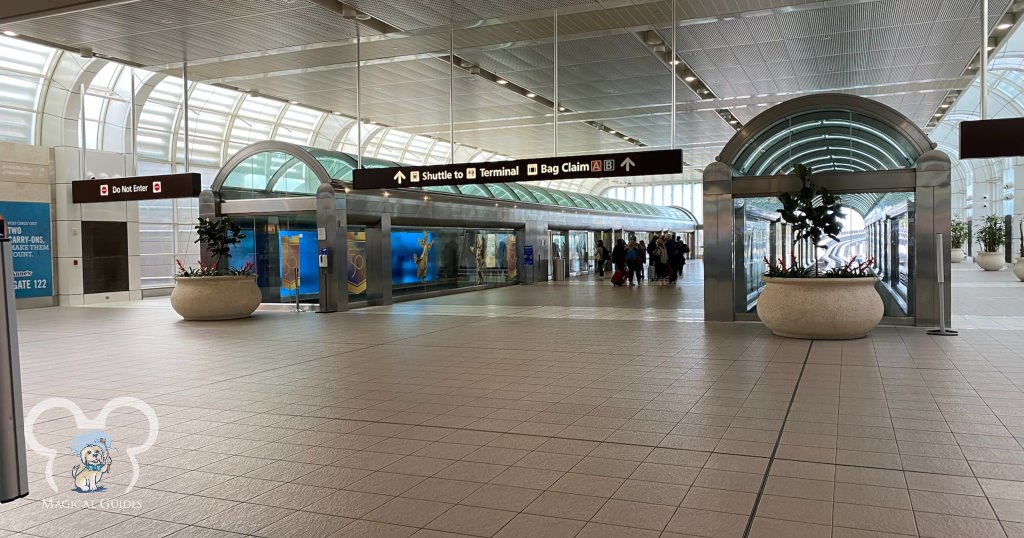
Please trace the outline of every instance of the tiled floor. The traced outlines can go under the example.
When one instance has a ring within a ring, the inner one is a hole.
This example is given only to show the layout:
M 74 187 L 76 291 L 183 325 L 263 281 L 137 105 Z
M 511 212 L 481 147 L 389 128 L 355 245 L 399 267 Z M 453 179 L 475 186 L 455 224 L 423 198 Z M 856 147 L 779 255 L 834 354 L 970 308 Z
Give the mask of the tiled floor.
M 703 324 L 698 267 L 693 265 L 685 285 L 616 289 L 586 281 L 516 287 L 328 315 L 268 312 L 240 322 L 181 323 L 163 300 L 103 308 L 63 308 L 19 312 L 26 409 L 53 396 L 68 398 L 92 417 L 112 398 L 133 395 L 155 408 L 160 422 L 156 446 L 140 455 L 139 481 L 126 493 L 132 474 L 128 447 L 144 442 L 149 422 L 136 410 L 115 410 L 104 429 L 117 449 L 104 493 L 72 493 L 70 443 L 78 431 L 66 411 L 47 411 L 34 426 L 36 438 L 59 453 L 53 468 L 59 494 L 47 486 L 44 457 L 32 454 L 31 498 L 0 506 L 0 536 L 196 537 L 205 536 L 316 537 L 730 537 L 1024 536 L 1024 347 L 1016 306 L 1024 302 L 1024 286 L 1007 273 L 983 274 L 964 264 L 954 274 L 957 338 L 938 339 L 913 328 L 879 328 L 867 339 L 849 342 L 808 342 L 775 338 L 757 324 Z

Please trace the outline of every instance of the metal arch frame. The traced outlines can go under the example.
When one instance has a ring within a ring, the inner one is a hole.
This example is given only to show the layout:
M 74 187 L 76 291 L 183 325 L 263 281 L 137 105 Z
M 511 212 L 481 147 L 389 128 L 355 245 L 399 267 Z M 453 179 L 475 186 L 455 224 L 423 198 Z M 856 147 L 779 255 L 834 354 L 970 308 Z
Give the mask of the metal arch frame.
M 941 281 L 936 269 L 937 252 L 934 239 L 936 232 L 943 235 L 943 251 L 949 251 L 952 169 L 950 157 L 939 149 L 909 120 L 885 105 L 849 95 L 824 94 L 795 99 L 772 108 L 750 122 L 727 143 L 718 161 L 705 168 L 703 185 L 705 256 L 705 321 L 757 320 L 756 314 L 736 313 L 737 298 L 745 294 L 745 268 L 738 259 L 743 235 L 742 215 L 735 211 L 734 202 L 736 198 L 772 196 L 781 191 L 794 193 L 801 185 L 794 176 L 739 176 L 734 167 L 735 159 L 771 127 L 790 116 L 824 110 L 848 110 L 862 114 L 897 133 L 904 133 L 909 148 L 920 151 L 912 168 L 851 173 L 824 171 L 815 176 L 815 182 L 836 194 L 912 192 L 915 196 L 908 272 L 912 275 L 913 288 L 907 299 L 913 321 L 917 326 L 936 326 L 941 312 L 950 319 L 950 263 L 946 259 Z M 940 310 L 935 287 L 944 286 L 945 303 Z M 892 323 L 907 323 L 907 318 L 889 318 Z M 878 111 L 889 111 L 889 118 L 879 116 Z
M 290 155 L 310 167 L 319 179 L 321 184 L 330 183 L 331 179 L 322 164 L 308 152 L 299 146 L 288 142 L 278 141 L 263 141 L 252 144 L 241 149 L 221 167 L 210 188 L 213 192 L 218 193 L 229 176 L 241 163 L 256 154 L 267 152 L 278 152 Z M 270 179 L 268 179 L 268 187 L 270 184 Z
M 732 167 L 736 158 L 747 145 L 755 140 L 763 131 L 788 118 L 803 113 L 824 110 L 842 110 L 862 114 L 892 128 L 901 135 L 917 150 L 917 154 L 921 155 L 935 147 L 929 138 L 914 122 L 898 111 L 882 103 L 856 95 L 833 93 L 824 93 L 795 98 L 772 107 L 757 116 L 736 133 L 724 147 L 716 160 Z
M 685 208 L 681 206 L 668 206 L 666 207 L 680 211 L 690 218 L 693 222 L 697 225 L 698 229 L 701 228 L 701 224 L 692 211 Z

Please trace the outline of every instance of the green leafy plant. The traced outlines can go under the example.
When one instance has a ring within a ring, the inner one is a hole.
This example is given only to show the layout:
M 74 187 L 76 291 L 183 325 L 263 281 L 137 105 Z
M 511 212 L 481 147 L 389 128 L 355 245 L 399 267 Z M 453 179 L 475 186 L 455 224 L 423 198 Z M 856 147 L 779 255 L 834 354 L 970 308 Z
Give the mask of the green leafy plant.
M 800 190 L 796 195 L 784 192 L 779 194 L 778 198 L 783 207 L 778 210 L 783 220 L 792 226 L 794 234 L 794 245 L 801 241 L 810 241 L 816 248 L 827 248 L 820 242 L 826 237 L 836 240 L 843 227 L 841 220 L 846 215 L 842 210 L 841 199 L 811 181 L 811 170 L 802 164 L 796 164 L 794 170 L 802 185 Z M 818 267 L 816 262 L 813 268 L 813 276 L 818 276 Z M 812 271 L 808 270 L 804 276 L 811 276 Z
M 982 245 L 984 252 L 997 252 L 999 248 L 1005 241 L 1005 226 L 1002 219 L 995 215 L 989 215 L 985 217 L 984 225 L 978 230 L 977 235 L 978 244 Z
M 959 219 L 954 219 L 951 224 L 951 232 L 950 236 L 952 249 L 961 249 L 968 238 L 968 227 L 966 222 Z
M 186 277 L 221 276 L 242 276 L 255 274 L 253 263 L 246 263 L 244 267 L 236 269 L 230 268 L 231 247 L 237 244 L 247 236 L 241 232 L 241 228 L 228 217 L 216 219 L 209 219 L 200 217 L 195 228 L 198 237 L 194 242 L 205 246 L 206 250 L 215 261 L 210 266 L 200 262 L 198 268 L 186 267 L 177 260 L 178 271 L 177 276 Z
M 874 266 L 875 262 L 874 257 L 862 262 L 856 257 L 851 259 L 844 265 L 831 268 L 822 275 L 826 278 L 862 278 L 875 276 Z M 789 265 L 781 258 L 774 264 L 765 256 L 764 261 L 767 267 L 765 276 L 780 278 L 806 278 L 815 276 L 811 267 L 804 267 L 798 263 L 794 254 Z

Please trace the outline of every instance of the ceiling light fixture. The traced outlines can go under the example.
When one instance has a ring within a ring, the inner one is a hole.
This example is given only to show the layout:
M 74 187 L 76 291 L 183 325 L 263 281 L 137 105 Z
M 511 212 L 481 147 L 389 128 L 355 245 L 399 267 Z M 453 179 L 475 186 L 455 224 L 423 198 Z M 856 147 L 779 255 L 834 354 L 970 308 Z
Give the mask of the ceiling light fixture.
M 17 37 L 19 34 L 16 32 L 9 30 L 5 30 L 1 33 L 6 36 L 11 37 Z
M 535 98 L 536 96 L 536 94 L 532 92 L 528 92 L 526 95 L 526 97 L 531 98 Z
M 611 128 L 608 132 L 611 134 L 616 134 L 617 131 L 616 131 L 612 129 Z
M 1013 25 L 1014 24 L 1007 22 L 1005 22 L 998 25 L 997 25 L 996 29 L 1001 30 L 1006 30 L 1012 27 Z
M 496 83 L 502 85 L 508 84 L 508 81 L 500 78 L 496 80 Z
M 288 103 L 292 105 L 294 105 L 298 104 L 298 101 L 294 100 L 289 100 Z
M 687 82 L 692 82 L 696 81 L 696 77 L 693 75 L 688 75 L 684 77 L 684 80 Z
M 951 106 L 949 103 L 945 103 L 941 105 L 940 104 L 940 109 L 941 108 L 945 109 L 950 107 Z
M 342 115 L 342 113 L 338 111 L 334 111 L 333 114 L 333 115 L 340 116 Z
M 563 112 L 567 110 L 565 107 L 561 107 L 560 105 L 559 110 L 559 111 Z
M 678 65 L 682 62 L 680 60 L 676 59 L 674 60 L 672 60 L 671 63 L 673 65 Z

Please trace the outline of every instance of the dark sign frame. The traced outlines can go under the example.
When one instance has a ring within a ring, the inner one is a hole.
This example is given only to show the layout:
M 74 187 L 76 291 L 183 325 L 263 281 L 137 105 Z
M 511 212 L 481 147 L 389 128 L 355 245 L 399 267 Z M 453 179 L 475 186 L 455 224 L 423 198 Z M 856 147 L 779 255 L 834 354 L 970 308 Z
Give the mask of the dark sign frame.
M 353 189 L 382 189 L 412 187 L 439 186 L 587 178 L 595 179 L 647 175 L 680 174 L 683 169 L 682 149 L 603 154 L 450 164 L 443 165 L 358 169 L 353 172 Z
M 72 181 L 72 203 L 93 203 L 198 197 L 201 191 L 201 177 L 199 173 L 187 173 L 102 179 Z

